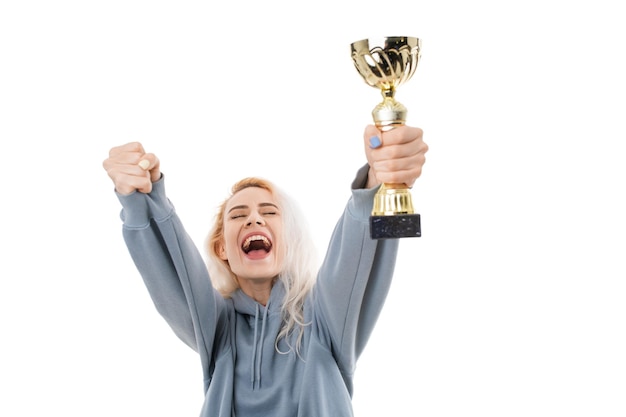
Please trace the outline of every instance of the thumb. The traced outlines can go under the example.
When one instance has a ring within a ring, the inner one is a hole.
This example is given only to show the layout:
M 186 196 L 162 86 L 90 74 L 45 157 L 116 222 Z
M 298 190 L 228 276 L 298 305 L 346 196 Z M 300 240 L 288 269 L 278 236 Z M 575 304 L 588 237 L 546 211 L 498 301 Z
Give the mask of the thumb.
M 372 125 L 368 125 L 365 129 L 364 134 L 364 143 L 366 148 L 375 149 L 382 146 L 382 135 L 380 131 L 376 126 Z
M 160 179 L 161 174 L 160 171 L 160 162 L 158 158 L 155 154 L 151 153 L 145 153 L 139 162 L 138 166 L 145 171 L 149 171 L 150 175 L 151 182 L 154 182 Z

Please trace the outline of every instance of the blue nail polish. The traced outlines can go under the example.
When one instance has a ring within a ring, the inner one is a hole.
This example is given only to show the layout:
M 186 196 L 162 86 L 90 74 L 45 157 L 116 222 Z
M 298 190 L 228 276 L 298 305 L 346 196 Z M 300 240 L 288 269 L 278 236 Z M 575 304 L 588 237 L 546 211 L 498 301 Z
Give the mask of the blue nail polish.
M 380 138 L 377 136 L 373 136 L 369 139 L 370 147 L 370 148 L 374 149 L 380 147 L 382 143 L 381 142 Z

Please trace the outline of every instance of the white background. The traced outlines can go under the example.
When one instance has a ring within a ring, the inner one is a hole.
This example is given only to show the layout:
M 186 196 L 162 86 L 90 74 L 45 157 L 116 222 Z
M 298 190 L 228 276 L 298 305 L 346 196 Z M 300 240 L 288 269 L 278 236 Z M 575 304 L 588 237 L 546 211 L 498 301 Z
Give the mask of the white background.
M 0 4 L 0 177 L 2 181 L 0 289 L 0 371 L 2 416 L 197 416 L 202 402 L 201 370 L 196 354 L 179 342 L 156 313 L 122 242 L 118 203 L 101 164 L 111 146 L 137 140 L 161 157 L 170 195 L 194 240 L 201 246 L 217 206 L 233 181 L 249 174 L 269 177 L 294 195 L 304 208 L 323 254 L 328 236 L 347 198 L 352 175 L 364 161 L 360 137 L 380 94 L 362 82 L 349 57 L 349 43 L 366 37 L 411 35 L 423 39 L 422 60 L 413 79 L 399 89 L 397 97 L 409 110 L 409 124 L 422 127 L 430 147 L 424 173 L 412 191 L 416 209 L 422 216 L 423 238 L 403 240 L 393 289 L 355 377 L 355 416 L 626 416 L 626 297 L 624 167 L 626 72 L 623 16 L 615 1 L 330 1 L 298 2 L 276 1 L 211 2 L 189 1 L 5 1 Z

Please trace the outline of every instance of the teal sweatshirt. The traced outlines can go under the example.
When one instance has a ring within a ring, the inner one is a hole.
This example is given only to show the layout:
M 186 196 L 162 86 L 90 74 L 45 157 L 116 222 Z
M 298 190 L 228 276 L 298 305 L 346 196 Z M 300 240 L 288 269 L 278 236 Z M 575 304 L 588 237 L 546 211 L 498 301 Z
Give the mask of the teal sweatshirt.
M 137 192 L 118 197 L 122 205 L 123 235 L 132 257 L 158 310 L 181 340 L 199 353 L 204 379 L 205 400 L 200 413 L 201 417 L 335 417 L 352 416 L 353 378 L 357 360 L 364 348 L 382 308 L 390 286 L 397 252 L 398 240 L 372 240 L 369 236 L 369 217 L 375 190 L 358 189 L 365 184 L 367 170 L 364 166 L 353 183 L 352 195 L 334 231 L 316 283 L 305 304 L 305 319 L 307 323 L 299 356 L 295 352 L 279 353 L 274 346 L 282 324 L 280 308 L 285 290 L 279 280 L 274 286 L 266 306 L 261 305 L 239 290 L 226 300 L 212 287 L 204 260 L 184 228 L 165 192 L 164 179 L 154 183 L 152 193 L 146 194 Z M 281 352 L 290 350 L 282 340 L 278 347 Z

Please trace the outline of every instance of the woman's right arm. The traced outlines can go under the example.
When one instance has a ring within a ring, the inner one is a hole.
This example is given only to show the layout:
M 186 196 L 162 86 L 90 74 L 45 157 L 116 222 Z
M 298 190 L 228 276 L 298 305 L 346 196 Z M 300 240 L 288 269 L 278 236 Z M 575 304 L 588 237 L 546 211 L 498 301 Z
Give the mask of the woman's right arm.
M 142 146 L 136 142 L 114 148 L 103 165 L 115 185 L 116 192 L 122 205 L 123 235 L 131 256 L 141 275 L 157 309 L 180 338 L 191 347 L 200 353 L 204 361 L 211 360 L 216 336 L 226 331 L 227 320 L 224 300 L 212 287 L 204 261 L 193 242 L 184 229 L 171 203 L 166 196 L 158 160 L 154 155 L 145 153 Z M 224 337 L 218 337 L 221 343 L 227 343 Z
M 225 330 L 226 322 L 225 301 L 213 288 L 204 261 L 164 193 L 164 179 L 153 184 L 151 193 L 147 194 L 137 192 L 127 195 L 117 195 L 122 205 L 123 235 L 130 254 L 143 279 L 157 310 L 165 319 L 176 334 L 188 345 L 197 351 L 206 349 L 205 354 L 210 358 L 215 336 L 221 330 Z

